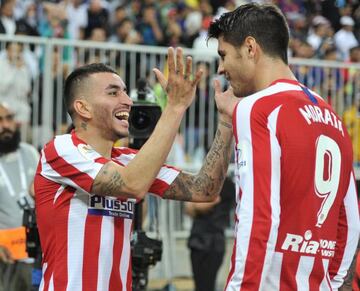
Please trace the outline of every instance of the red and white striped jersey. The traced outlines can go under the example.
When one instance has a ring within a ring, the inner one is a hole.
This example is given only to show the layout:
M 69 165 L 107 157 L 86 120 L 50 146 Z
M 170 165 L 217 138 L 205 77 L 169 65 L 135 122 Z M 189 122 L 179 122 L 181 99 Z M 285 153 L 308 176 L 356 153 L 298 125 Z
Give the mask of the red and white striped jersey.
M 287 291 L 304 290 L 337 290 L 341 285 L 351 262 L 358 243 L 360 226 L 359 219 L 359 210 L 352 164 L 352 147 L 350 139 L 340 119 L 323 99 L 296 81 L 278 80 L 267 88 L 241 100 L 233 113 L 233 125 L 236 144 L 236 217 L 235 240 L 229 275 L 225 290 L 229 291 L 258 290 L 270 291 L 275 290 Z
M 43 255 L 43 275 L 40 290 L 62 290 L 75 291 L 88 290 L 108 291 L 131 290 L 132 280 L 131 271 L 130 240 L 134 210 L 135 199 L 124 199 L 90 194 L 93 182 L 103 165 L 109 161 L 103 157 L 76 136 L 74 132 L 70 134 L 57 136 L 43 148 L 37 172 L 35 178 L 35 199 L 37 219 Z M 161 196 L 177 176 L 180 171 L 171 167 L 163 166 L 148 192 Z M 136 155 L 136 151 L 126 148 L 112 148 L 112 160 L 125 167 Z

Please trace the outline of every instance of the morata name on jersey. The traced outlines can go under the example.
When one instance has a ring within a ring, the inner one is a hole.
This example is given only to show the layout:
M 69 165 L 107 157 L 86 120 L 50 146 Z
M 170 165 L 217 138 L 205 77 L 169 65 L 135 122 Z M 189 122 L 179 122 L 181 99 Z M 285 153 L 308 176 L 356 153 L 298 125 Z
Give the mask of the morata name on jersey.
M 128 199 L 124 201 L 118 200 L 113 197 L 94 195 L 89 197 L 89 202 L 88 213 L 94 215 L 110 216 L 129 219 L 133 219 L 134 213 L 134 209 L 135 199 Z
M 315 105 L 306 105 L 302 108 L 299 108 L 299 110 L 302 115 L 305 119 L 308 124 L 310 125 L 313 123 L 322 123 L 328 125 L 330 125 L 339 130 L 342 134 L 344 137 L 344 133 L 342 123 L 340 119 L 332 112 L 326 108 L 321 108 Z

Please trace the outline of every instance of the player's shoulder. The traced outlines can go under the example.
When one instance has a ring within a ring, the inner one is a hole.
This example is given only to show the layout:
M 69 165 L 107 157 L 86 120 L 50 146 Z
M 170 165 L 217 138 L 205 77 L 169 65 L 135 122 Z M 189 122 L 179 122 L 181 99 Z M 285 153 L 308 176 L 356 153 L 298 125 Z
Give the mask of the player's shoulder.
M 72 137 L 71 134 L 65 134 L 61 135 L 58 135 L 54 137 L 54 138 L 44 145 L 42 151 L 46 153 L 55 152 L 61 153 L 65 153 L 72 150 L 72 149 L 77 146 L 75 145 Z
M 116 157 L 123 155 L 127 155 L 132 156 L 137 154 L 138 150 L 129 148 L 127 147 L 113 147 L 113 150 L 112 155 Z
M 302 92 L 300 84 L 295 82 L 292 83 L 279 81 L 273 84 L 266 88 L 246 97 L 239 101 L 238 110 L 245 110 L 250 108 L 254 106 L 260 107 L 266 104 L 271 103 L 279 102 L 279 98 L 272 98 L 275 96 L 281 97 L 283 99 L 287 99 L 283 97 L 290 97 L 298 94 Z M 267 101 L 265 102 L 258 102 L 260 101 Z

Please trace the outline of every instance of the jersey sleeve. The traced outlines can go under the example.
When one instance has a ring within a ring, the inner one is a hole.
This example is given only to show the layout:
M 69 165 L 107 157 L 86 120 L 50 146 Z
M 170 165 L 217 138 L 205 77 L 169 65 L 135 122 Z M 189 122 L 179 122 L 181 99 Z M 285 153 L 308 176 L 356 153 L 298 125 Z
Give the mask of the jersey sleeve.
M 334 258 L 331 261 L 329 267 L 329 272 L 332 288 L 336 290 L 341 287 L 343 283 L 354 256 L 359 240 L 360 225 L 359 218 L 359 209 L 355 181 L 353 174 L 350 179 L 348 190 L 345 196 L 340 209 L 337 237 L 337 241 Z
M 91 190 L 93 182 L 103 165 L 109 161 L 88 146 L 82 143 L 75 145 L 72 140 L 70 135 L 58 136 L 51 142 L 46 145 L 42 151 L 41 156 L 41 175 L 46 178 L 60 184 L 70 186 L 76 189 L 81 189 L 89 193 Z
M 162 197 L 164 193 L 170 186 L 180 172 L 177 168 L 164 165 L 160 170 L 155 180 L 151 186 L 148 193 L 153 194 Z
M 163 165 L 160 170 L 154 181 L 150 187 L 148 193 L 162 197 L 164 193 L 179 174 L 180 170 L 174 167 L 166 165 Z M 116 156 L 116 160 L 122 165 L 126 167 L 127 164 L 131 162 L 131 161 L 136 155 L 138 151 L 133 149 L 125 148 L 118 148 L 115 150 Z
M 237 210 L 237 218 L 236 255 L 231 280 L 237 282 L 239 286 L 253 290 L 266 289 L 263 285 L 267 274 L 270 270 L 270 265 L 274 254 L 280 218 L 280 165 L 281 149 L 276 134 L 276 127 L 280 106 L 276 108 L 268 115 L 263 114 L 255 108 L 254 104 L 245 98 L 238 105 L 234 114 L 237 170 L 240 178 L 238 182 L 239 192 L 239 199 Z

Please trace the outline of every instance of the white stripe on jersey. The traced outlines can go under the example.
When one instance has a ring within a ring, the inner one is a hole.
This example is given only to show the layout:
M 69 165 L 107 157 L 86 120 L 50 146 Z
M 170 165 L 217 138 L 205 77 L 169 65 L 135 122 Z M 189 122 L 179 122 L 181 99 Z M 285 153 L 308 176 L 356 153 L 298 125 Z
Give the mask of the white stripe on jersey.
M 358 205 L 358 201 L 356 195 L 356 188 L 354 178 L 351 174 L 350 180 L 349 187 L 346 195 L 344 199 L 344 202 L 346 214 L 347 226 L 351 226 L 356 225 L 356 228 L 348 228 L 346 245 L 341 263 L 337 275 L 335 275 L 331 281 L 332 288 L 336 289 L 341 287 L 343 280 L 347 273 L 347 271 L 353 259 L 353 254 L 355 253 L 359 240 L 359 233 L 360 229 L 359 218 L 359 212 L 358 207 L 353 206 Z
M 239 105 L 245 103 L 249 103 L 245 106 L 249 106 L 251 108 L 256 101 L 264 97 L 268 97 L 268 96 L 287 91 L 302 91 L 301 87 L 298 85 L 287 83 L 283 83 L 279 82 L 267 88 L 252 95 L 250 95 L 245 98 L 241 99 L 237 108 L 239 108 Z
M 297 290 L 300 291 L 309 291 L 309 278 L 312 271 L 315 259 L 314 257 L 306 256 L 301 256 L 299 260 L 299 262 L 296 275 Z
M 329 279 L 328 267 L 329 265 L 329 259 L 322 259 L 322 262 L 324 270 L 324 274 L 325 274 L 324 278 L 321 283 L 319 289 L 319 291 L 327 291 L 331 290 L 331 287 L 329 285 L 330 280 Z
M 70 203 L 68 221 L 68 238 L 67 243 L 68 279 L 68 291 L 77 290 L 82 290 L 83 257 L 84 247 L 84 241 L 85 225 L 87 214 L 87 207 L 84 207 L 84 202 L 79 199 L 79 196 L 78 199 L 71 199 Z
M 46 271 L 48 264 L 49 263 L 44 262 L 42 266 L 42 276 L 39 288 L 39 291 L 43 291 L 44 289 L 44 275 Z
M 42 176 L 56 183 L 60 183 L 66 185 L 68 185 L 76 189 L 79 189 L 79 186 L 70 179 L 62 176 L 57 172 L 53 170 L 51 166 L 47 163 L 45 153 L 44 155 L 44 150 L 42 150 L 41 159 L 42 166 L 41 173 Z M 54 198 L 54 202 L 55 204 L 55 200 Z M 57 196 L 56 199 L 58 198 Z
M 267 275 L 265 284 L 264 285 L 262 290 L 266 291 L 269 290 L 280 290 L 280 281 L 282 265 L 283 257 L 283 253 L 277 252 L 275 252 L 272 258 L 272 260 L 269 274 Z
M 86 154 L 81 154 L 79 149 L 73 144 L 72 136 L 69 134 L 64 135 L 56 136 L 54 140 L 54 146 L 59 156 L 63 158 L 67 163 L 75 168 L 80 172 L 86 173 L 94 180 L 101 168 L 102 168 L 103 164 L 95 162 L 94 160 L 102 157 L 95 150 L 87 151 Z M 58 172 L 54 171 L 51 167 L 47 162 L 45 157 L 44 150 L 42 150 L 42 175 L 47 178 L 58 183 L 60 182 L 64 184 L 70 185 L 75 188 L 79 190 L 79 186 L 69 179 L 62 177 Z M 84 163 L 80 163 L 79 161 L 84 161 Z M 91 166 L 88 165 L 92 162 Z
M 54 197 L 53 205 L 54 204 L 55 204 L 57 199 L 62 193 L 64 191 L 65 187 L 64 185 L 61 185 L 58 189 Z
M 122 290 L 126 290 L 127 278 L 127 274 L 129 267 L 131 248 L 129 243 L 127 243 L 128 239 L 129 238 L 131 234 L 132 224 L 132 220 L 126 219 L 124 221 L 124 226 L 123 245 L 121 258 L 120 263 L 119 269 L 122 285 Z
M 103 216 L 102 219 L 101 229 L 100 244 L 98 267 L 97 291 L 108 290 L 113 261 L 112 260 L 113 257 L 108 255 L 109 249 L 113 249 L 114 241 L 114 217 L 108 216 Z
M 54 283 L 53 278 L 54 280 L 53 275 L 55 274 L 52 274 L 49 282 L 49 286 L 48 291 L 54 291 L 55 287 L 54 289 Z
M 238 181 L 236 189 L 237 189 L 236 197 L 239 197 L 238 189 L 242 189 L 242 196 L 240 201 L 237 201 L 236 212 L 237 219 L 236 230 L 236 244 L 235 248 L 236 256 L 234 263 L 234 271 L 226 289 L 227 291 L 238 290 L 244 277 L 245 266 L 245 262 L 248 254 L 249 242 L 253 217 L 253 174 L 253 164 L 251 158 L 246 165 L 246 171 L 239 169 L 238 170 L 241 175 L 241 178 L 246 178 Z M 243 147 L 247 150 L 246 154 L 252 158 L 251 135 L 250 120 L 251 104 L 248 102 L 244 104 L 249 107 L 240 114 L 236 114 L 236 124 L 241 125 L 241 130 L 237 127 L 237 133 L 239 144 L 244 143 Z M 246 136 L 248 140 L 242 140 L 242 135 Z M 246 98 L 241 101 L 240 102 L 246 101 Z
M 275 250 L 276 240 L 277 242 L 278 229 L 280 221 L 280 214 L 281 210 L 280 205 L 280 177 L 281 173 L 280 164 L 281 149 L 278 141 L 276 137 L 276 127 L 278 115 L 281 108 L 279 105 L 268 117 L 268 127 L 270 134 L 270 141 L 271 153 L 276 155 L 271 157 L 271 195 L 270 199 L 271 209 L 271 227 L 267 244 L 266 248 L 266 252 L 259 290 L 263 290 L 262 289 L 266 290 L 267 283 L 265 283 L 266 279 L 270 272 L 271 261 L 272 261 Z

